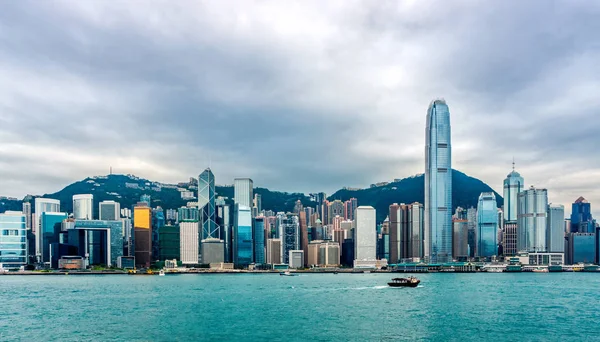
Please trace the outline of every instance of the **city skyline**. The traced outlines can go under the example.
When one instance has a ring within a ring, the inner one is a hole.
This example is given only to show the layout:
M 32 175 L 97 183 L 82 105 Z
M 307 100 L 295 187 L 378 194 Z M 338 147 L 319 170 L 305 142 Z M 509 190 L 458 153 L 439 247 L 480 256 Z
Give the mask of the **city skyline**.
M 526 184 L 548 189 L 549 202 L 565 205 L 567 215 L 572 201 L 582 195 L 596 204 L 600 161 L 589 157 L 598 141 L 596 120 L 598 75 L 590 71 L 598 57 L 597 37 L 588 34 L 596 31 L 594 4 L 581 5 L 564 2 L 545 7 L 534 1 L 516 7 L 501 3 L 433 5 L 427 2 L 399 5 L 373 3 L 358 8 L 348 4 L 331 4 L 323 8 L 300 3 L 290 7 L 270 1 L 251 8 L 243 3 L 193 5 L 126 9 L 129 4 L 8 3 L 0 14 L 0 26 L 7 34 L 1 47 L 3 74 L 0 102 L 5 108 L 0 129 L 0 167 L 2 195 L 19 197 L 53 192 L 73 180 L 107 172 L 111 166 L 118 173 L 132 173 L 148 179 L 177 183 L 209 165 L 219 178 L 229 180 L 241 175 L 254 178 L 263 187 L 292 192 L 330 191 L 346 186 L 366 187 L 371 183 L 423 173 L 422 139 L 423 113 L 429 100 L 443 95 L 453 108 L 453 166 L 491 186 L 499 195 L 513 156 Z M 547 20 L 533 27 L 530 18 L 541 13 Z M 282 164 L 278 157 L 294 151 L 294 160 Z M 451 16 L 456 26 L 434 19 Z M 302 38 L 301 47 L 288 43 Z M 560 35 L 554 23 L 563 23 Z M 503 132 L 514 130 L 509 140 Z M 312 17 L 316 25 L 304 25 Z M 112 53 L 118 50 L 121 58 L 115 59 Z

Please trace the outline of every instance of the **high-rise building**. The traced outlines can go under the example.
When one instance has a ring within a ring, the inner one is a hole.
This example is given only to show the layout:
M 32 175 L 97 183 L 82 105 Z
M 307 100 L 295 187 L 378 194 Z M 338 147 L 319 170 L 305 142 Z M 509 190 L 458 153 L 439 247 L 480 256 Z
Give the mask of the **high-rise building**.
M 234 181 L 234 204 L 239 204 L 242 206 L 250 208 L 252 207 L 253 191 L 253 183 L 252 179 L 248 178 L 235 178 Z
M 32 228 L 32 224 L 31 219 L 32 221 L 32 216 L 31 203 L 29 202 L 23 202 L 22 207 L 22 212 L 25 217 L 26 221 L 26 228 L 29 230 L 33 229 Z
M 59 234 L 61 230 L 63 220 L 66 220 L 68 216 L 66 213 L 44 212 L 41 214 L 40 229 L 38 235 L 39 242 L 38 254 L 38 260 L 42 263 L 51 263 L 51 244 L 59 242 Z
M 194 265 L 199 263 L 199 226 L 198 221 L 193 221 L 184 221 L 179 223 L 180 233 L 180 255 L 182 264 L 190 264 Z
M 444 100 L 434 100 L 430 105 L 427 113 L 425 159 L 425 246 L 424 256 L 434 263 L 450 261 L 452 253 L 452 179 L 451 156 L 451 134 L 450 115 L 448 107 Z
M 267 241 L 267 245 L 266 252 L 267 250 L 266 260 L 267 264 L 273 265 L 276 264 L 281 264 L 282 260 L 281 259 L 281 240 L 279 239 L 268 239 Z
M 357 206 L 357 199 L 355 198 L 350 198 L 350 199 L 344 202 L 344 216 L 346 220 L 354 220 L 354 211 L 356 210 Z
M 289 267 L 295 269 L 302 268 L 304 263 L 304 251 L 302 250 L 290 250 L 289 253 L 288 257 L 289 263 Z
M 217 224 L 221 230 L 220 235 L 224 243 L 224 251 L 225 255 L 224 259 L 226 263 L 231 263 L 233 259 L 232 252 L 232 242 L 233 212 L 230 205 L 223 202 L 216 205 L 216 214 Z
M 325 199 L 320 206 L 320 219 L 322 224 L 325 225 L 329 224 L 329 201 Z
M 469 257 L 473 257 L 477 256 L 477 243 L 478 239 L 477 237 L 478 233 L 477 214 L 477 209 L 472 207 L 467 209 L 468 231 Z
M 83 220 L 74 220 L 73 228 L 67 230 L 68 238 L 68 244 L 76 248 L 79 256 L 86 258 L 88 265 L 105 265 L 109 266 L 117 265 L 118 258 L 123 256 L 123 221 L 89 220 L 85 219 Z M 58 257 L 52 256 L 52 265 L 58 265 Z
M 160 229 L 164 226 L 166 222 L 164 214 L 164 211 L 160 206 L 152 209 L 152 226 L 151 230 L 152 250 L 151 254 L 154 261 L 159 255 L 160 235 L 159 233 Z
M 263 212 L 262 211 L 262 199 L 261 194 L 255 193 L 254 195 L 253 204 L 253 208 L 256 208 L 256 211 L 259 213 Z
M 281 250 L 282 262 L 285 264 L 289 264 L 289 251 L 294 250 L 298 250 L 300 246 L 300 228 L 299 223 L 298 216 L 289 214 L 285 215 L 278 215 L 279 233 L 279 237 L 281 240 Z
M 547 240 L 546 245 L 549 252 L 553 252 L 564 253 L 565 238 L 564 223 L 564 206 L 562 205 L 548 204 L 547 233 Z
M 478 201 L 477 213 L 478 231 L 478 241 L 477 246 L 478 256 L 487 258 L 498 255 L 497 247 L 498 223 L 497 205 L 495 195 L 493 192 L 485 192 L 480 194 Z
M 151 232 L 152 226 L 152 212 L 151 208 L 147 206 L 145 202 L 144 203 L 140 202 L 134 208 L 134 215 L 133 219 L 135 247 L 135 260 L 137 267 L 149 267 L 152 259 L 152 236 Z
M 468 256 L 468 220 L 462 219 L 455 219 L 453 222 L 453 259 L 465 258 L 469 257 Z
M 356 225 L 354 241 L 354 267 L 375 267 L 376 263 L 376 247 L 377 243 L 376 224 L 376 210 L 370 206 L 359 206 L 355 212 L 356 218 Z
M 519 193 L 518 198 L 517 232 L 518 232 L 517 246 L 518 252 L 543 252 L 547 251 L 546 241 L 547 225 L 547 218 L 548 198 L 546 189 L 539 189 L 532 186 L 530 188 Z
M 35 244 L 35 251 L 29 251 L 30 255 L 34 254 L 39 255 L 39 251 L 40 247 L 39 245 L 41 238 L 38 233 L 40 231 L 41 219 L 41 214 L 45 212 L 60 212 L 60 201 L 55 199 L 43 198 L 35 198 L 35 204 L 34 220 L 32 223 L 32 229 L 35 236 L 36 243 Z
M 237 203 L 235 206 L 233 239 L 233 261 L 235 265 L 243 266 L 247 266 L 253 262 L 253 248 L 252 223 L 251 208 Z
M 507 221 L 504 226 L 502 247 L 503 245 L 503 256 L 513 256 L 517 255 L 517 222 L 511 222 Z
M 103 201 L 99 203 L 99 219 L 102 220 L 114 221 L 120 219 L 120 203 L 113 201 Z
M 265 217 L 259 216 L 254 218 L 254 262 L 257 264 L 263 264 L 266 262 L 265 253 L 266 246 L 265 245 Z
M 215 178 L 210 168 L 206 168 L 198 177 L 198 205 L 200 212 L 200 224 L 202 228 L 202 239 L 215 238 L 220 240 L 220 234 L 219 227 L 216 222 L 215 197 Z
M 299 213 L 304 210 L 304 207 L 301 201 L 299 200 L 298 199 L 295 203 L 293 212 L 296 214 L 300 214 Z
M 220 263 L 224 262 L 224 244 L 223 240 L 218 239 L 214 238 L 209 238 L 201 241 L 201 246 L 202 264 Z
M 200 217 L 198 208 L 196 207 L 180 207 L 178 210 L 178 221 L 199 221 L 199 217 Z
M 319 244 L 318 262 L 319 266 L 326 267 L 338 267 L 340 264 L 340 257 L 341 253 L 340 248 L 340 244 L 337 242 L 333 242 L 327 241 Z
M 305 251 L 304 252 L 304 256 L 305 258 L 304 262 L 304 266 L 308 266 L 308 245 L 309 241 L 308 236 L 308 229 L 306 211 L 302 209 L 299 213 L 299 219 L 300 241 L 300 248 Z
M 524 180 L 519 173 L 515 171 L 513 162 L 513 168 L 512 172 L 508 174 L 506 179 L 504 181 L 504 217 L 507 222 L 516 222 L 518 217 L 518 194 L 524 190 Z
M 344 203 L 340 200 L 333 200 L 335 201 L 329 203 L 328 208 L 328 220 L 327 224 L 329 225 L 333 223 L 333 219 L 337 216 L 341 217 L 342 219 L 345 215 L 344 214 L 344 210 L 345 208 Z
M 566 242 L 567 247 L 566 256 L 566 264 L 576 264 L 578 263 L 591 264 L 596 261 L 596 233 L 571 233 L 567 235 Z
M 180 260 L 181 259 L 180 248 L 181 241 L 180 236 L 180 227 L 170 225 L 166 225 L 161 227 L 159 231 L 159 240 L 160 242 L 158 259 L 162 261 L 175 259 Z
M 424 223 L 424 209 L 422 204 L 416 202 L 410 205 L 402 204 L 393 204 L 390 206 L 389 221 L 389 259 L 391 263 L 395 263 L 399 262 L 403 259 L 410 259 L 415 260 L 423 257 L 423 253 L 424 235 L 423 237 Z
M 93 220 L 93 194 L 79 194 L 73 196 L 73 215 L 74 219 L 85 220 Z
M 144 203 L 149 207 L 151 207 L 151 196 L 147 194 L 144 194 L 140 196 L 140 200 L 139 203 Z
M 595 233 L 595 222 L 592 217 L 591 210 L 591 205 L 584 197 L 580 197 L 572 204 L 571 225 L 570 232 L 589 233 Z
M 401 217 L 402 219 L 401 205 L 394 203 L 389 206 L 389 228 L 388 226 L 390 243 L 389 252 L 390 257 L 389 261 L 394 264 L 398 262 L 402 258 L 401 227 Z
M 0 215 L 0 263 L 4 269 L 19 269 L 27 265 L 28 261 L 26 217 L 21 212 L 13 211 L 7 211 Z

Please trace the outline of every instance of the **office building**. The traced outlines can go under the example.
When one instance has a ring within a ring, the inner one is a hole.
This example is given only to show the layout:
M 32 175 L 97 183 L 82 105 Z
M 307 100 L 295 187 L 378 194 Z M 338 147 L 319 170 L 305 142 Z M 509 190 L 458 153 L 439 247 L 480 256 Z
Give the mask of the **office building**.
M 424 209 L 422 204 L 416 202 L 410 205 L 402 204 L 393 204 L 390 206 L 389 219 L 389 259 L 391 263 L 396 263 L 403 259 L 410 259 L 414 260 L 423 257 L 424 225 Z
M 328 225 L 332 224 L 335 217 L 338 216 L 341 218 L 345 217 L 344 209 L 345 209 L 344 203 L 340 200 L 335 200 L 329 203 L 328 204 L 328 220 L 326 224 Z
M 43 212 L 40 217 L 40 229 L 37 236 L 39 240 L 38 242 L 37 257 L 38 262 L 48 264 L 51 262 L 51 244 L 59 242 L 59 233 L 61 232 L 62 222 L 67 219 L 68 215 L 65 213 Z
M 299 200 L 298 199 L 295 203 L 293 212 L 294 214 L 298 214 L 305 209 L 301 201 Z
M 502 242 L 503 250 L 503 256 L 513 256 L 517 255 L 517 222 L 510 222 L 506 221 L 504 226 L 503 237 L 503 244 Z
M 26 219 L 25 215 L 20 212 L 14 211 L 7 211 L 0 215 L 0 265 L 5 269 L 19 269 L 28 264 L 28 252 Z
M 336 267 L 340 266 L 340 254 L 341 256 L 340 244 L 336 242 L 325 241 L 319 244 L 318 262 L 319 266 L 324 267 Z
M 181 242 L 180 237 L 180 228 L 176 226 L 170 225 L 165 225 L 159 229 L 159 242 L 160 240 L 158 259 L 161 261 L 177 259 L 175 260 L 181 260 L 180 247 Z
M 219 227 L 216 222 L 215 197 L 215 178 L 210 168 L 206 168 L 198 177 L 198 205 L 200 213 L 200 224 L 202 228 L 202 239 L 206 239 L 210 238 L 217 239 L 221 239 Z
M 178 221 L 199 221 L 199 217 L 200 217 L 198 208 L 194 206 L 190 207 L 186 206 L 187 207 L 180 207 L 178 210 Z
M 354 267 L 375 267 L 376 263 L 376 246 L 377 242 L 376 227 L 376 212 L 374 208 L 370 206 L 360 206 L 355 210 L 356 220 L 356 226 L 354 242 Z
M 226 204 L 223 200 L 219 202 L 216 207 L 216 216 L 217 224 L 221 230 L 220 234 L 221 238 L 224 242 L 224 246 L 225 260 L 226 263 L 231 263 L 233 259 L 232 252 L 232 242 L 233 212 L 230 205 Z
M 304 252 L 304 256 L 305 258 L 304 262 L 304 266 L 308 266 L 308 245 L 309 241 L 308 236 L 308 229 L 306 212 L 303 208 L 303 210 L 299 212 L 299 216 L 298 217 L 299 221 L 300 237 L 300 250 L 301 248 Z
M 238 204 L 244 207 L 252 208 L 252 204 L 253 194 L 253 181 L 249 178 L 235 178 L 234 181 L 234 204 Z
M 77 249 L 77 255 L 85 258 L 87 266 L 98 265 L 106 265 L 110 267 L 117 264 L 118 258 L 123 256 L 123 225 L 122 221 L 91 220 L 75 220 L 73 229 L 67 229 L 68 239 L 67 244 Z M 58 256 L 53 256 L 54 260 L 52 261 L 53 265 L 58 263 Z
M 304 251 L 302 250 L 291 250 L 290 249 L 288 258 L 289 262 L 289 267 L 294 269 L 303 268 L 304 260 Z
M 170 224 L 177 223 L 178 221 L 178 211 L 174 209 L 167 209 L 165 213 L 165 217 L 167 222 Z
M 145 206 L 151 207 L 151 196 L 147 194 L 144 194 L 140 196 L 140 200 L 139 203 L 144 203 L 147 205 Z
M 180 255 L 182 264 L 187 265 L 194 265 L 199 264 L 199 225 L 198 221 L 193 221 L 184 221 L 179 223 L 180 235 Z
M 29 251 L 30 255 L 32 254 L 39 255 L 38 251 L 40 248 L 39 244 L 42 238 L 37 234 L 40 229 L 41 221 L 41 214 L 45 212 L 60 212 L 60 201 L 58 200 L 46 198 L 35 198 L 34 204 L 35 208 L 34 219 L 32 223 L 32 229 L 35 236 L 35 251 Z
M 160 228 L 164 226 L 166 222 L 164 214 L 164 211 L 160 206 L 152 209 L 152 226 L 151 230 L 152 250 L 151 254 L 152 258 L 152 261 L 156 260 L 159 256 L 159 248 L 160 242 L 159 240 L 160 236 L 159 232 Z
M 277 264 L 281 264 L 282 260 L 281 259 L 281 240 L 279 239 L 268 239 L 267 241 L 267 245 L 266 252 L 267 250 L 266 260 L 267 264 L 271 264 L 272 265 Z
M 546 245 L 549 252 L 564 253 L 565 236 L 564 227 L 564 206 L 562 205 L 548 204 L 547 230 L 547 240 Z
M 457 260 L 460 259 L 469 257 L 468 244 L 468 220 L 464 219 L 453 219 L 453 258 Z
M 22 207 L 22 213 L 25 217 L 26 221 L 26 229 L 31 230 L 32 228 L 32 214 L 31 203 L 29 202 L 23 202 Z
M 538 189 L 532 186 L 518 194 L 518 205 L 517 230 L 518 234 L 517 245 L 518 252 L 543 252 L 547 251 L 546 243 L 547 221 L 548 198 L 546 189 Z
M 103 201 L 99 203 L 99 219 L 102 220 L 112 221 L 119 220 L 121 216 L 120 214 L 121 210 L 120 207 L 120 203 L 113 201 Z
M 354 220 L 354 212 L 356 209 L 358 205 L 357 204 L 357 199 L 355 198 L 351 198 L 345 202 L 344 203 L 345 209 L 344 207 L 345 220 L 350 220 L 350 221 Z
M 147 206 L 146 202 L 139 202 L 134 208 L 133 218 L 134 234 L 135 248 L 134 246 L 135 254 L 135 259 L 137 266 L 142 268 L 149 267 L 152 260 L 152 212 L 151 208 Z
M 209 238 L 202 241 L 201 246 L 202 264 L 224 263 L 224 244 L 223 240 L 218 239 L 214 238 Z
M 596 246 L 597 242 L 595 233 L 568 233 L 566 240 L 567 249 L 566 254 L 566 263 L 569 264 L 579 264 L 577 263 L 591 264 L 596 262 Z
M 425 217 L 424 256 L 434 263 L 450 261 L 452 253 L 452 185 L 451 150 L 451 134 L 450 115 L 448 107 L 444 100 L 433 100 L 428 109 L 426 121 L 425 175 Z
M 259 213 L 263 212 L 262 211 L 262 199 L 261 194 L 255 193 L 254 196 L 253 203 L 253 207 L 257 209 L 255 210 Z
M 233 240 L 233 263 L 237 266 L 245 267 L 252 263 L 253 263 L 253 248 L 252 223 L 251 208 L 248 206 L 237 204 L 235 206 Z
M 571 223 L 571 227 L 570 231 L 573 233 L 595 233 L 595 222 L 592 217 L 591 210 L 591 205 L 584 197 L 579 197 L 572 205 L 572 213 L 570 219 Z
M 265 242 L 265 217 L 259 216 L 254 218 L 254 262 L 257 264 L 262 264 L 266 263 L 265 250 L 266 249 Z
M 74 219 L 83 220 L 89 220 L 93 219 L 93 194 L 79 194 L 73 196 L 73 215 Z
M 281 249 L 282 263 L 289 264 L 289 251 L 294 250 L 298 250 L 300 247 L 300 230 L 298 216 L 290 214 L 283 214 L 278 216 L 278 223 L 279 237 L 281 240 Z
M 516 222 L 518 217 L 518 205 L 518 194 L 524 190 L 524 180 L 519 173 L 515 171 L 513 162 L 513 168 L 512 172 L 508 174 L 506 179 L 504 181 L 504 190 L 503 194 L 504 202 L 504 217 L 506 221 L 511 222 Z
M 497 205 L 495 195 L 493 192 L 485 192 L 480 194 L 478 201 L 477 213 L 478 231 L 478 245 L 477 249 L 479 257 L 489 258 L 498 255 L 497 250 L 498 242 L 497 244 L 498 228 L 498 216 Z
M 477 256 L 477 243 L 478 239 L 477 237 L 478 233 L 477 214 L 477 209 L 472 207 L 467 209 L 468 231 L 469 257 L 473 257 Z

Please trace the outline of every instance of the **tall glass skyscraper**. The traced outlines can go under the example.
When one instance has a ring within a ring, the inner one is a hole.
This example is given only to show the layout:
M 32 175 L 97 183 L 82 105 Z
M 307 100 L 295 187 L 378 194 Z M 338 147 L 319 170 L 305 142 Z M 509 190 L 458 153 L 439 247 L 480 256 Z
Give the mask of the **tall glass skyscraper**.
M 478 239 L 477 246 L 478 256 L 487 258 L 493 256 L 498 255 L 497 251 L 498 217 L 497 205 L 495 195 L 493 192 L 485 192 L 480 194 L 478 201 L 477 213 L 478 217 L 477 221 L 478 229 Z
M 547 230 L 548 228 L 547 236 L 547 240 L 546 244 L 547 246 L 548 252 L 557 252 L 564 253 L 565 237 L 565 228 L 564 213 L 564 206 L 562 205 L 549 204 L 548 207 Z
M 517 247 L 518 252 L 547 252 L 546 240 L 547 228 L 547 214 L 548 202 L 547 189 L 537 189 L 531 186 L 529 189 L 519 193 L 518 198 Z
M 263 264 L 266 262 L 265 257 L 265 218 L 263 216 L 254 218 L 254 262 L 257 264 Z
M 202 228 L 202 239 L 215 238 L 220 239 L 219 227 L 216 223 L 215 210 L 215 182 L 214 175 L 209 167 L 199 175 L 198 184 L 198 204 L 200 211 L 200 220 Z
M 0 263 L 4 269 L 18 269 L 23 266 L 27 265 L 27 241 L 26 218 L 21 212 L 8 211 L 0 215 Z
M 93 194 L 79 194 L 73 196 L 73 218 L 80 220 L 93 220 Z
M 235 265 L 246 266 L 253 262 L 253 239 L 251 209 L 251 207 L 235 204 L 233 247 L 233 260 Z
M 591 209 L 591 205 L 584 197 L 579 197 L 572 205 L 571 221 L 571 225 L 570 229 L 572 233 L 595 233 L 595 223 L 592 218 Z
M 443 262 L 450 261 L 452 257 L 452 180 L 451 157 L 451 132 L 449 108 L 444 100 L 434 100 L 428 108 L 426 124 L 425 171 L 425 249 L 424 254 L 425 258 L 429 257 L 431 262 Z
M 524 187 L 524 180 L 519 173 L 515 171 L 513 162 L 513 168 L 512 172 L 508 174 L 506 179 L 504 181 L 504 218 L 506 222 L 517 222 L 517 208 L 518 194 L 523 191 Z
M 234 204 L 240 204 L 240 205 L 252 208 L 253 204 L 253 183 L 252 179 L 248 178 L 235 178 L 234 181 Z

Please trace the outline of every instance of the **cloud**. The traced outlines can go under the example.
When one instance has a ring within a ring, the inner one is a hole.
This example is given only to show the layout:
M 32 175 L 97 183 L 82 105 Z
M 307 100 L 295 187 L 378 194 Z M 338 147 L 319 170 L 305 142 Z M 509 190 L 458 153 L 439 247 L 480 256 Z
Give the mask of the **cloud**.
M 442 4 L 430 1 L 329 2 L 291 1 L 147 2 L 144 7 L 128 1 L 89 2 L 47 1 L 42 3 L 22 1 L 3 4 L 0 19 L 0 184 L 3 195 L 19 196 L 53 192 L 78 179 L 115 170 L 165 182 L 177 182 L 197 174 L 210 163 L 219 184 L 231 183 L 234 177 L 249 176 L 260 186 L 289 191 L 333 191 L 343 186 L 358 186 L 424 172 L 425 111 L 432 98 L 445 97 L 451 110 L 454 167 L 483 180 L 499 192 L 514 157 L 526 183 L 549 188 L 550 201 L 567 205 L 581 195 L 600 205 L 593 176 L 600 172 L 600 161 L 593 156 L 598 145 L 600 71 L 595 65 L 600 55 L 599 5 L 587 2 L 547 1 L 479 3 L 461 0 Z

